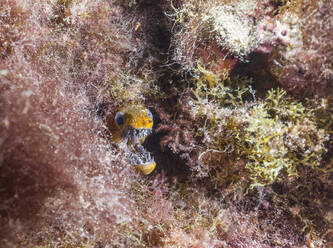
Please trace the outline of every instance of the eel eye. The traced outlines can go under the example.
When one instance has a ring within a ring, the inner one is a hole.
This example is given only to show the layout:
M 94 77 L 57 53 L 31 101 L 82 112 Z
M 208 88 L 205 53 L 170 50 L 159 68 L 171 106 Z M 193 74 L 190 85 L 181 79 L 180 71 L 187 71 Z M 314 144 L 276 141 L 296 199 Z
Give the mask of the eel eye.
M 123 125 L 124 123 L 123 113 L 119 112 L 117 112 L 114 119 L 117 126 L 119 127 Z
M 146 110 L 148 115 L 152 120 L 153 118 L 153 116 L 150 110 L 149 109 Z

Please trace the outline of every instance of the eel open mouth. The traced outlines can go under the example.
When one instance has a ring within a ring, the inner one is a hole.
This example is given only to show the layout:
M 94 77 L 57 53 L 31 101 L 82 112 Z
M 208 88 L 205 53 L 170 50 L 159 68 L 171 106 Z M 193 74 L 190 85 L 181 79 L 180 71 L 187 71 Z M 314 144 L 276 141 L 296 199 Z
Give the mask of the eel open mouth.
M 150 110 L 140 105 L 134 105 L 124 108 L 120 109 L 115 115 L 109 126 L 112 136 L 113 141 L 118 142 L 127 145 L 126 154 L 127 159 L 131 165 L 135 167 L 139 171 L 143 174 L 146 175 L 150 174 L 156 167 L 156 163 L 153 157 L 142 145 L 148 135 L 152 134 L 153 122 L 153 116 Z
M 126 126 L 126 127 L 121 134 L 122 139 L 127 141 L 127 143 L 135 144 L 139 144 L 143 143 L 144 139 L 149 135 L 152 133 L 152 129 L 147 129 L 141 128 L 143 129 L 137 129 L 130 126 Z
M 156 165 L 154 158 L 151 154 L 151 153 L 146 150 L 143 146 L 139 145 L 140 146 L 137 146 L 135 150 L 130 152 L 129 158 L 129 162 L 134 166 L 135 166 L 137 170 L 138 170 L 145 175 L 147 175 L 149 174 L 155 169 Z

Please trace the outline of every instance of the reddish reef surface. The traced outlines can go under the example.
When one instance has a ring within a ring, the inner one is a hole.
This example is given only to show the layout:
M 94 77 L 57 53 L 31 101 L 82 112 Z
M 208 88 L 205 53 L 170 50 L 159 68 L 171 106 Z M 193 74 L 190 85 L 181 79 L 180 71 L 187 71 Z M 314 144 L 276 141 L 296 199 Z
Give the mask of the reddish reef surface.
M 0 0 L 0 247 L 82 247 L 100 248 L 123 247 L 209 247 L 223 248 L 268 247 L 333 247 L 333 95 L 333 28 L 332 1 L 280 0 L 116 0 L 112 1 L 98 0 Z M 157 165 L 155 171 L 147 176 L 137 173 L 128 160 L 126 144 L 113 142 L 107 125 L 121 107 L 141 104 L 152 112 L 154 121 L 153 132 L 142 145 L 154 156 Z

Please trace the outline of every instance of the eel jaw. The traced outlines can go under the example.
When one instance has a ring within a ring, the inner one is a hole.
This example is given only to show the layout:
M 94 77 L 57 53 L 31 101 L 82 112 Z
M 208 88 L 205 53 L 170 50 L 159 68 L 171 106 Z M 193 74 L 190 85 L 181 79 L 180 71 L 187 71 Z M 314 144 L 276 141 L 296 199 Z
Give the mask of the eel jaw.
M 138 144 L 142 144 L 146 137 L 152 133 L 152 129 L 151 128 L 149 129 L 141 128 L 143 129 L 137 129 L 130 126 L 126 126 L 124 130 L 122 131 L 121 135 L 122 139 L 127 141 L 127 143 Z
M 135 166 L 136 170 L 137 170 L 143 174 L 146 175 L 150 174 L 155 168 L 156 166 L 156 162 L 155 161 L 148 164 L 141 165 L 137 165 Z
M 136 148 L 139 150 L 132 152 L 130 152 L 129 161 L 135 168 L 143 174 L 146 175 L 150 174 L 155 168 L 156 167 L 156 163 L 153 156 L 146 150 L 143 148 L 144 147 L 140 145 Z

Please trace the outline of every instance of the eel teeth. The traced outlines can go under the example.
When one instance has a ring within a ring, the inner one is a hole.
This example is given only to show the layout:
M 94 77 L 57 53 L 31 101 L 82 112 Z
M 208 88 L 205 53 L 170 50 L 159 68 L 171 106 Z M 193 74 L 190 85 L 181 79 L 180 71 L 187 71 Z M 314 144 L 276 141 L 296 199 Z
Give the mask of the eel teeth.
M 127 126 L 122 133 L 122 135 L 121 135 L 124 140 L 130 141 L 133 143 L 140 143 L 140 140 L 145 137 L 151 134 L 152 133 L 152 129 L 136 129 L 132 127 L 128 126 Z
M 129 155 L 129 162 L 133 165 L 143 165 L 150 164 L 154 162 L 154 157 L 148 151 L 143 148 L 143 146 L 137 146 L 138 150 L 137 150 L 133 152 L 131 151 Z

